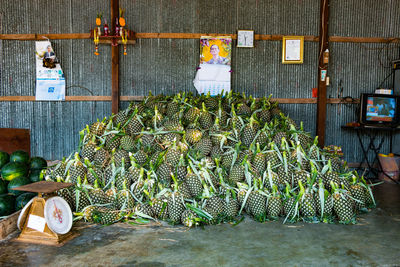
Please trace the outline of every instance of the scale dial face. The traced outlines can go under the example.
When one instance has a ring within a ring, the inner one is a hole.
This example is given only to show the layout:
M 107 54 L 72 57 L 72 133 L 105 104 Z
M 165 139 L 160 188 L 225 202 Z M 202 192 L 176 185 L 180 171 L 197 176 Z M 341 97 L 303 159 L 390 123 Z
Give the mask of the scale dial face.
M 50 229 L 54 232 L 58 234 L 65 234 L 69 232 L 72 226 L 73 220 L 72 212 L 67 202 L 63 198 L 59 197 L 51 197 L 46 201 L 44 209 L 44 216 L 47 224 Z

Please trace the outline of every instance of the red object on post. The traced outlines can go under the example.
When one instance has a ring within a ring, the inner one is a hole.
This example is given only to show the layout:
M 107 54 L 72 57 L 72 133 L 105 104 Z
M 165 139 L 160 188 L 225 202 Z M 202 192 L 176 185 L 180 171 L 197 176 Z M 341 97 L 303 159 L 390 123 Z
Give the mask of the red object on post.
M 312 96 L 313 98 L 317 98 L 318 96 L 318 88 L 312 88 Z

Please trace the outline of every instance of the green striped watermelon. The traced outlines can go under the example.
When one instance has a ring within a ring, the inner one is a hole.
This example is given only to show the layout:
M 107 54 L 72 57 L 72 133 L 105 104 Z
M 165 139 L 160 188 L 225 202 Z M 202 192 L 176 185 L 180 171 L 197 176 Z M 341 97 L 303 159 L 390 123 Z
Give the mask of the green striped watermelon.
M 5 180 L 10 181 L 18 177 L 22 177 L 27 175 L 29 170 L 27 165 L 23 163 L 17 162 L 10 162 L 3 166 L 3 167 L 1 170 L 1 175 Z
M 13 152 L 10 156 L 10 162 L 19 162 L 27 164 L 29 164 L 29 162 L 30 158 L 28 153 L 24 151 L 20 150 Z
M 10 158 L 9 154 L 7 152 L 1 151 L 0 152 L 0 169 L 6 164 L 9 162 Z

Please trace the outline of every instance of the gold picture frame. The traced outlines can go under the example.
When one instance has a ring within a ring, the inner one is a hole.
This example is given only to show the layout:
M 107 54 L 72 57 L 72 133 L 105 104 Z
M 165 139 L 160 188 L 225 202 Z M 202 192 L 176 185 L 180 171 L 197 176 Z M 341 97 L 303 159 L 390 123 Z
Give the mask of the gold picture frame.
M 303 64 L 304 46 L 304 36 L 284 36 L 282 39 L 282 63 L 285 64 Z

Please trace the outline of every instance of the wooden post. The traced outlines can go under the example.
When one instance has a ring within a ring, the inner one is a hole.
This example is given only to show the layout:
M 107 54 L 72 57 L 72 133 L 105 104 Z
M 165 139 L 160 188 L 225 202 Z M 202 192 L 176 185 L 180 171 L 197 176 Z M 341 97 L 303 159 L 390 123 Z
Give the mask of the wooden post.
M 118 113 L 119 107 L 120 98 L 119 85 L 119 47 L 118 45 L 116 46 L 112 46 L 111 49 L 111 53 L 112 67 L 111 65 L 112 79 L 111 83 L 112 89 L 111 95 L 112 107 L 112 113 L 114 114 Z M 111 32 L 114 32 L 115 28 L 116 20 L 118 19 L 119 15 L 119 0 L 111 0 Z
M 329 46 L 328 24 L 329 18 L 329 0 L 321 0 L 320 17 L 320 24 L 319 47 L 318 55 L 319 60 L 318 69 L 318 87 L 317 110 L 316 135 L 319 137 L 318 139 L 320 147 L 324 146 L 325 142 L 326 114 L 327 112 L 327 92 L 326 88 L 327 66 L 323 61 L 324 55 L 323 57 L 324 52 Z M 323 82 L 321 78 L 321 73 L 325 70 L 325 78 Z

